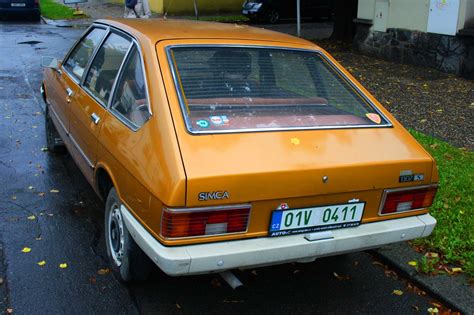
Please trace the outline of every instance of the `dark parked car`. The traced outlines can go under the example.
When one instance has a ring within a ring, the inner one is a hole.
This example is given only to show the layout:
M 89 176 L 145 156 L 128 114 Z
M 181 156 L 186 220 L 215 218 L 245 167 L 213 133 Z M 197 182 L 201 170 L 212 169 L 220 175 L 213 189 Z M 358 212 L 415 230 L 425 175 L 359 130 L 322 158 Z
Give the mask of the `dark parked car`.
M 34 20 L 40 20 L 40 7 L 39 0 L 0 0 L 0 17 L 13 16 L 22 15 L 30 18 Z
M 296 0 L 246 0 L 243 5 L 242 10 L 242 14 L 248 17 L 253 21 L 264 21 L 272 23 L 276 23 L 282 18 L 296 18 Z M 301 18 L 315 18 L 324 17 L 331 18 L 332 14 L 332 0 L 301 0 Z

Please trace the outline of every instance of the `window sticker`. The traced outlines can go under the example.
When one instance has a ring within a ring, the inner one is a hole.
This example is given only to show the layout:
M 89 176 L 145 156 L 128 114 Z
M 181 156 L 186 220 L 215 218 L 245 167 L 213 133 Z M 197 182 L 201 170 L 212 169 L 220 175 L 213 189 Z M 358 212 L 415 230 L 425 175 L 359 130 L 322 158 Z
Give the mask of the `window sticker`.
M 209 122 L 207 120 L 203 119 L 196 121 L 196 123 L 199 127 L 204 128 L 208 128 L 209 126 Z
M 381 118 L 378 114 L 374 113 L 368 113 L 367 112 L 366 117 L 372 121 L 377 124 L 380 124 L 381 122 Z

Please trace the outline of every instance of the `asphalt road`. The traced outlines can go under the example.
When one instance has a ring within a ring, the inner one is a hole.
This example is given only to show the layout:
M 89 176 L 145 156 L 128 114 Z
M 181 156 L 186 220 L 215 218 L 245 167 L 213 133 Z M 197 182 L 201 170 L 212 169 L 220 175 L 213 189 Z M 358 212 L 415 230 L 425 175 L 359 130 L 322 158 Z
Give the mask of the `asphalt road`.
M 5 280 L 0 286 L 0 312 L 8 308 L 19 314 L 52 313 L 291 313 L 410 314 L 425 313 L 434 299 L 408 287 L 408 283 L 379 263 L 369 253 L 363 252 L 321 259 L 309 264 L 293 264 L 236 272 L 246 286 L 243 290 L 233 291 L 216 275 L 174 278 L 166 276 L 156 270 L 147 282 L 124 286 L 105 270 L 108 266 L 103 236 L 103 206 L 69 156 L 55 156 L 41 150 L 45 146 L 43 105 L 39 91 L 41 77 L 40 58 L 43 54 L 61 57 L 83 30 L 12 21 L 0 22 L 0 259 L 0 278 Z M 393 290 L 402 290 L 402 295 L 393 294 Z M 63 269 L 58 266 L 65 263 L 68 267 Z M 46 262 L 42 267 L 37 263 L 42 261 Z M 22 252 L 26 246 L 30 252 Z

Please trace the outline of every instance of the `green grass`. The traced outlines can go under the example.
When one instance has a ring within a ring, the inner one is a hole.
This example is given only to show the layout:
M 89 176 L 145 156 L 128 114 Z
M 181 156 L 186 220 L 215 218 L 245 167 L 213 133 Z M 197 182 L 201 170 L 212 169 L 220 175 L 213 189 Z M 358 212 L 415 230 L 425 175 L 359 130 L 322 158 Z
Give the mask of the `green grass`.
M 40 0 L 41 14 L 46 18 L 55 20 L 62 19 L 72 19 L 83 18 L 86 16 L 82 15 L 77 16 L 73 15 L 74 9 L 64 5 L 60 4 L 53 0 Z
M 469 277 L 474 277 L 474 153 L 463 149 L 456 148 L 445 142 L 436 139 L 419 132 L 410 130 L 414 136 L 436 160 L 440 176 L 440 186 L 435 201 L 429 212 L 439 221 L 431 237 L 416 240 L 412 243 L 428 251 L 439 253 L 442 263 L 460 265 Z

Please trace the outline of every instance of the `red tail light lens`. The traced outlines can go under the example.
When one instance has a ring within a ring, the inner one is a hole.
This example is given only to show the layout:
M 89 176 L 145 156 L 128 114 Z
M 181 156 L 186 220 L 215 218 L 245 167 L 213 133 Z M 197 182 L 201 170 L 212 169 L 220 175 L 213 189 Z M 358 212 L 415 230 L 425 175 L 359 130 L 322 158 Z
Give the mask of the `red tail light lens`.
M 384 190 L 384 195 L 382 202 L 380 214 L 389 214 L 414 210 L 430 207 L 432 205 L 438 186 L 433 184 L 432 186 L 428 186 L 408 188 L 388 190 Z
M 202 208 L 176 209 L 163 208 L 161 232 L 163 237 L 168 238 L 194 237 L 233 233 L 241 233 L 246 231 L 248 225 L 250 210 L 250 205 L 242 205 L 238 206 L 229 206 Z

